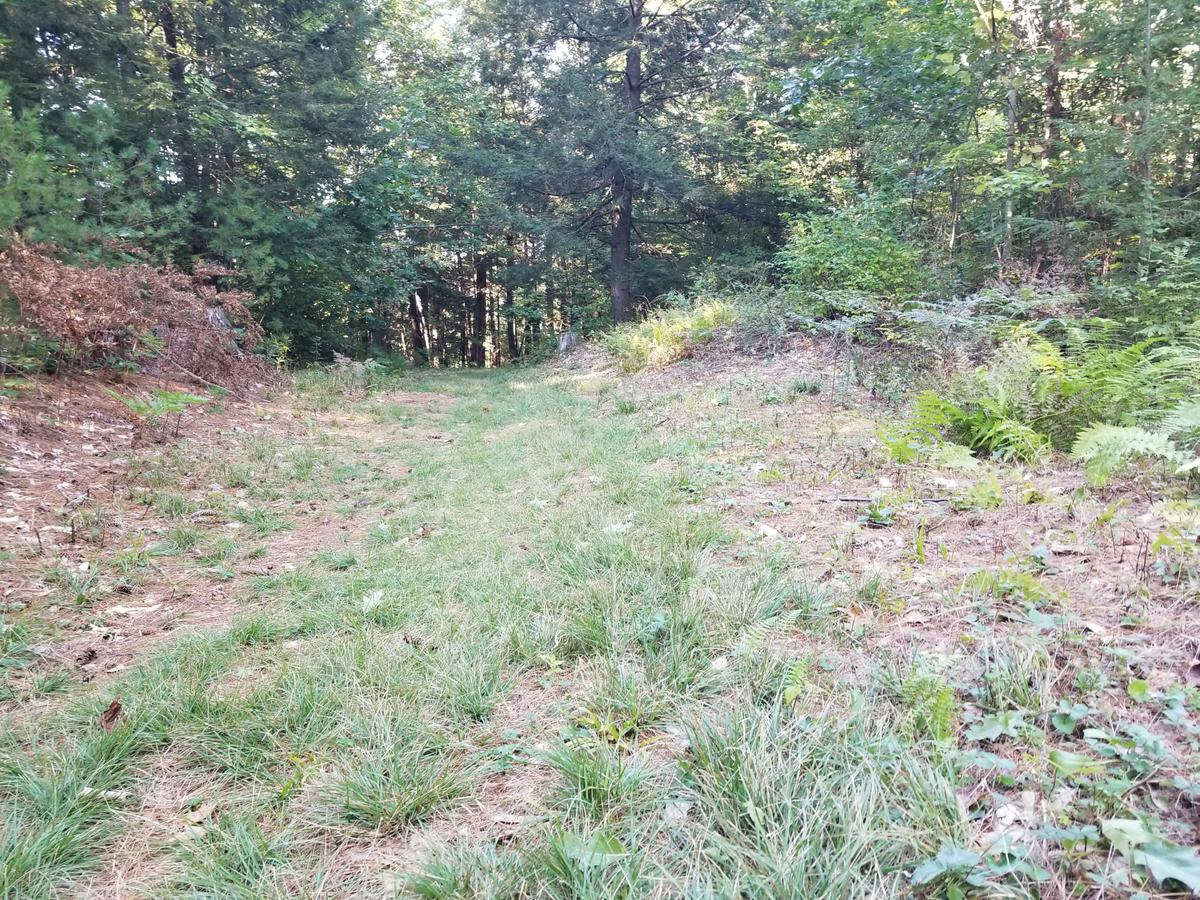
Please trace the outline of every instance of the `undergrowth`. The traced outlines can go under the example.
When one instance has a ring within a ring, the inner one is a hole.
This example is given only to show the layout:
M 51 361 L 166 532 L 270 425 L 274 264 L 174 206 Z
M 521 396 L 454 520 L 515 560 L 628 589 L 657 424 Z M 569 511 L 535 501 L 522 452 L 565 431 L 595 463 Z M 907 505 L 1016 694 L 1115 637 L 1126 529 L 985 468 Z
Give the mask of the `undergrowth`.
M 604 336 L 603 342 L 607 349 L 616 354 L 625 370 L 634 371 L 649 366 L 665 365 L 685 358 L 695 345 L 708 341 L 717 330 L 731 326 L 736 321 L 732 306 L 724 300 L 707 300 L 689 308 L 670 308 L 653 313 L 638 323 L 618 327 Z
M 898 462 L 926 455 L 946 439 L 957 442 L 992 460 L 1040 463 L 1055 449 L 1068 451 L 1084 465 L 1092 481 L 1101 485 L 1130 461 L 1140 459 L 1164 463 L 1170 473 L 1187 476 L 1200 468 L 1200 406 L 1194 398 L 1200 387 L 1200 325 L 1193 324 L 1174 335 L 1125 342 L 1111 323 L 1096 320 L 1062 324 L 1057 343 L 1026 327 L 1013 329 L 989 363 L 957 378 L 942 392 L 925 391 L 916 397 L 910 420 L 887 428 L 882 439 Z

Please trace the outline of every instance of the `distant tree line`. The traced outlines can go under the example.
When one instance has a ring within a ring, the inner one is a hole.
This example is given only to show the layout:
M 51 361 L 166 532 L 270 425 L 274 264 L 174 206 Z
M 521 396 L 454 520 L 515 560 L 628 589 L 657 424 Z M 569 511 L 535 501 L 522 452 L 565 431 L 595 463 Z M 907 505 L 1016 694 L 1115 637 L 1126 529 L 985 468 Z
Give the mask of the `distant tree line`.
M 1196 317 L 1200 308 L 1200 89 L 1196 77 L 1200 15 L 1192 3 L 1038 0 L 469 0 L 433 8 L 400 0 L 10 0 L 1 7 L 0 228 L 4 240 L 53 245 L 64 260 L 87 264 L 218 265 L 235 271 L 267 333 L 265 351 L 297 360 L 389 354 L 446 366 L 489 366 L 523 358 L 564 328 L 586 331 L 632 318 L 714 270 L 765 269 L 768 279 L 795 272 L 832 288 L 876 264 L 881 285 L 904 285 L 896 300 L 947 298 L 993 279 L 1070 281 L 1136 325 Z M 884 247 L 887 253 L 820 262 L 848 246 Z

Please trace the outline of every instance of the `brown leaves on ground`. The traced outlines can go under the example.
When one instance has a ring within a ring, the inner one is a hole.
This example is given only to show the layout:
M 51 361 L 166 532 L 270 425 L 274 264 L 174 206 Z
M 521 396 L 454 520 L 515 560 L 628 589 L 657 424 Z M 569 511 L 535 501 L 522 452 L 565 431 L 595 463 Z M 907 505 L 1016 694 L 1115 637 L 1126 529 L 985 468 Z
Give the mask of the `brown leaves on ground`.
M 119 697 L 113 699 L 109 705 L 99 718 L 99 724 L 106 733 L 111 733 L 122 716 L 123 712 L 122 705 Z

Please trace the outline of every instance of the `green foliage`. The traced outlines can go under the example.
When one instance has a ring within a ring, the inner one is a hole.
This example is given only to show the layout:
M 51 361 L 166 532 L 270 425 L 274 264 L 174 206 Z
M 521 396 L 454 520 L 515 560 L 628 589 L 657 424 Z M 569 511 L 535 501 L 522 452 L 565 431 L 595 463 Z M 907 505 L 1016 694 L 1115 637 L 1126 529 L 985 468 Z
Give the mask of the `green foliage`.
M 1192 398 L 1200 385 L 1200 349 L 1194 325 L 1173 336 L 1123 343 L 1111 322 L 1099 321 L 1068 323 L 1061 347 L 1024 328 L 1016 329 L 988 364 L 954 380 L 945 393 L 923 392 L 916 397 L 910 419 L 881 432 L 881 440 L 895 460 L 902 462 L 931 456 L 942 440 L 950 439 L 999 461 L 1037 462 L 1045 459 L 1054 447 L 1070 448 L 1095 483 L 1103 483 L 1132 458 L 1164 461 L 1180 476 L 1200 469 L 1195 447 L 1200 433 L 1200 405 Z
M 210 399 L 181 391 L 170 391 L 162 389 L 154 389 L 148 395 L 141 397 L 124 395 L 116 391 L 105 388 L 106 393 L 123 404 L 136 419 L 140 432 L 148 428 L 154 431 L 160 440 L 164 440 L 171 435 L 173 425 L 173 434 L 178 436 L 183 414 L 189 407 L 208 403 Z
M 974 573 L 966 579 L 965 588 L 977 597 L 1014 600 L 1031 605 L 1054 604 L 1058 599 L 1057 595 L 1041 580 L 1034 574 L 1010 567 L 994 569 L 982 569 Z
M 1071 454 L 1083 464 L 1092 484 L 1102 485 L 1131 460 L 1138 458 L 1160 461 L 1171 464 L 1180 474 L 1200 468 L 1200 457 L 1190 459 L 1179 451 L 1174 443 L 1163 432 L 1153 432 L 1140 427 L 1097 424 L 1080 431 Z
M 909 714 L 916 733 L 936 741 L 950 741 L 956 736 L 958 723 L 959 705 L 953 688 L 941 674 L 931 671 L 915 669 L 902 682 L 900 698 L 902 705 Z
M 578 810 L 598 816 L 617 807 L 628 805 L 647 774 L 624 755 L 623 751 L 600 740 L 551 750 L 546 756 L 546 762 L 562 777 L 566 803 L 573 810 Z
M 849 207 L 826 216 L 813 216 L 797 221 L 793 227 L 787 244 L 778 257 L 779 266 L 791 284 L 820 298 L 820 291 L 847 291 L 897 301 L 912 299 L 921 291 L 922 283 L 919 252 L 899 240 L 880 222 L 873 208 Z
M 708 341 L 717 330 L 729 327 L 735 320 L 734 311 L 728 303 L 720 300 L 702 302 L 691 309 L 672 308 L 655 313 L 639 323 L 614 329 L 603 338 L 605 346 L 619 357 L 623 368 L 628 371 L 635 371 L 648 366 L 666 365 L 686 357 L 695 345 Z
M 1045 459 L 1052 447 L 1049 438 L 1018 419 L 1016 411 L 1004 396 L 979 395 L 961 406 L 933 392 L 922 392 L 915 400 L 913 426 L 918 433 L 935 434 L 943 433 L 970 448 L 998 461 L 1036 462 Z

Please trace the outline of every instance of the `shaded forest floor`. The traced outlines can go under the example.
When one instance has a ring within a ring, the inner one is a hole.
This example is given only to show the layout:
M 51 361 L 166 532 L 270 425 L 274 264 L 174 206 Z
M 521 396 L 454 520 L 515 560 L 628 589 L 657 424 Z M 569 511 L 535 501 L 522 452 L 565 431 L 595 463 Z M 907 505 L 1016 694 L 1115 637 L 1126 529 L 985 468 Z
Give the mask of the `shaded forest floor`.
M 1168 893 L 1190 878 L 1200 813 L 1195 757 L 1200 711 L 1200 618 L 1191 508 L 1146 478 L 1095 490 L 1065 461 L 1032 470 L 948 457 L 941 466 L 891 464 L 875 434 L 896 412 L 857 389 L 827 347 L 799 344 L 768 361 L 711 352 L 668 368 L 623 376 L 606 357 L 584 350 L 542 370 L 414 375 L 368 397 L 346 397 L 316 375 L 276 398 L 217 404 L 188 416 L 181 441 L 127 451 L 128 426 L 63 409 L 54 434 L 6 422 L 14 463 L 4 471 L 4 627 L 0 635 L 0 896 L 653 896 L 852 897 L 985 890 L 995 896 Z

